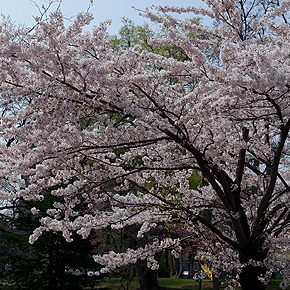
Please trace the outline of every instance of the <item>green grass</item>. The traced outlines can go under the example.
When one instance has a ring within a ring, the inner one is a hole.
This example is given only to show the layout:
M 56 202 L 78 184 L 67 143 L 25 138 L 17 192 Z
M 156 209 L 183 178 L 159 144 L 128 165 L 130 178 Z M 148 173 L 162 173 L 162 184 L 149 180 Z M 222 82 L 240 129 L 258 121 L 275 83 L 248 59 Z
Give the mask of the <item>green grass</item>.
M 267 288 L 267 290 L 280 290 L 281 288 L 280 289 L 279 285 L 281 282 L 281 280 L 272 280 Z M 290 290 L 290 287 L 287 287 L 286 290 Z
M 96 289 L 103 289 L 120 290 L 124 290 L 124 289 L 121 284 L 120 279 L 121 278 L 105 278 L 105 281 L 100 284 Z M 138 288 L 139 286 L 139 284 L 137 278 L 133 278 L 132 282 L 130 284 L 128 289 L 130 290 L 134 290 Z
M 199 283 L 197 281 L 193 280 L 182 279 L 178 279 L 174 277 L 170 278 L 158 278 L 158 282 L 161 287 L 172 289 L 198 289 L 198 287 Z M 212 285 L 212 282 L 208 280 L 204 280 L 206 281 L 202 281 L 202 289 L 207 290 L 207 289 L 210 290 Z
M 168 289 L 175 290 L 189 289 L 194 290 L 198 290 L 198 282 L 194 280 L 180 279 L 174 277 L 170 278 L 158 278 L 158 282 L 160 286 Z M 120 282 L 120 278 L 106 278 L 104 282 L 99 285 L 96 289 L 117 290 L 124 290 Z M 267 290 L 280 290 L 279 286 L 280 280 L 273 280 L 267 288 Z M 127 290 L 136 290 L 139 286 L 138 279 L 134 277 Z M 212 282 L 208 280 L 204 280 L 202 283 L 202 290 L 212 290 Z M 220 289 L 222 290 L 226 286 L 221 286 Z M 286 289 L 290 290 L 290 286 Z M 126 290 L 126 286 L 124 284 L 125 288 Z
M 196 290 L 198 289 L 198 282 L 194 280 L 178 279 L 174 277 L 170 278 L 158 278 L 158 282 L 160 286 L 168 289 L 177 290 L 187 289 Z M 125 290 L 124 289 L 121 284 L 119 278 L 114 278 L 108 279 L 108 278 L 98 287 L 96 288 L 99 289 L 121 290 Z M 208 280 L 206 280 L 202 282 L 202 290 L 211 290 L 212 288 L 212 282 Z M 136 290 L 139 286 L 139 284 L 137 278 L 133 278 L 133 279 L 128 288 L 130 290 Z

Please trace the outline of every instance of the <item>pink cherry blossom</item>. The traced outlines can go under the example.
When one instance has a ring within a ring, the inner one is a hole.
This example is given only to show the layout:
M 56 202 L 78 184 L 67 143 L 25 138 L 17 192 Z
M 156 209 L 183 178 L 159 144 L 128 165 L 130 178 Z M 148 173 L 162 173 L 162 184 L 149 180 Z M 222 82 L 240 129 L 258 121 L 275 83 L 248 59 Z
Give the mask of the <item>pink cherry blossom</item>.
M 116 229 L 136 224 L 140 226 L 138 238 L 160 224 L 185 227 L 198 244 L 197 258 L 205 258 L 211 263 L 212 271 L 217 274 L 220 268 L 238 273 L 228 288 L 240 286 L 246 290 L 248 281 L 255 287 L 263 290 L 272 272 L 281 271 L 284 278 L 283 287 L 289 286 L 289 260 L 285 254 L 289 249 L 289 155 L 290 103 L 289 26 L 282 17 L 289 9 L 289 1 L 285 1 L 259 18 L 245 19 L 237 1 L 206 1 L 208 8 L 157 6 L 158 14 L 146 9 L 143 15 L 167 28 L 168 34 L 166 38 L 151 40 L 150 45 L 172 45 L 181 49 L 188 57 L 183 60 L 142 51 L 138 46 L 117 52 L 112 49 L 106 27 L 110 22 L 103 22 L 90 33 L 82 30 L 91 20 L 93 15 L 81 12 L 67 29 L 60 11 L 53 12 L 47 22 L 41 22 L 29 33 L 24 29 L 13 30 L 3 25 L 0 30 L 0 85 L 2 114 L 1 125 L 1 138 L 7 142 L 1 144 L 1 179 L 19 184 L 17 193 L 10 193 L 1 188 L 2 199 L 19 197 L 42 201 L 49 189 L 59 200 L 41 221 L 43 225 L 35 230 L 30 239 L 31 244 L 45 231 L 61 231 L 68 242 L 74 231 L 86 239 L 90 232 L 110 227 Z M 170 249 L 177 257 L 181 251 L 180 241 L 168 239 L 154 240 L 143 248 L 129 249 L 124 253 L 111 252 L 94 256 L 95 261 L 104 266 L 99 273 L 105 273 L 123 265 L 146 259 L 148 267 L 156 270 L 159 266 L 153 255 L 165 249 Z M 205 14 L 218 22 L 216 28 L 208 28 L 174 18 L 169 12 Z M 197 174 L 203 185 L 192 186 L 191 177 Z M 32 213 L 37 214 L 37 208 L 32 208 Z

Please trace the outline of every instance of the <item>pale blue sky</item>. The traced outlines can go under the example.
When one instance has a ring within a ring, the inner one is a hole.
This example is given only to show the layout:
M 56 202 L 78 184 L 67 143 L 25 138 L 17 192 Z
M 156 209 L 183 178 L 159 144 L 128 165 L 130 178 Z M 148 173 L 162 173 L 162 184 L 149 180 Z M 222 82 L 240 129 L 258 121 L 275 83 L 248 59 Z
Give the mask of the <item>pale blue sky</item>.
M 147 19 L 140 16 L 138 12 L 132 8 L 132 6 L 141 10 L 151 6 L 152 4 L 157 5 L 167 5 L 186 6 L 190 5 L 199 6 L 204 6 L 204 3 L 199 0 L 94 0 L 94 5 L 90 8 L 90 12 L 92 12 L 95 18 L 91 26 L 96 25 L 101 21 L 108 19 L 112 19 L 112 24 L 108 31 L 112 34 L 116 34 L 121 26 L 121 18 L 124 16 L 132 20 L 137 24 L 141 24 L 145 21 L 149 21 Z M 33 5 L 30 0 L 0 0 L 0 12 L 6 16 L 8 15 L 17 23 L 25 24 L 28 27 L 33 26 L 35 22 L 32 16 L 38 16 L 39 14 L 37 7 Z M 69 17 L 74 16 L 79 11 L 86 11 L 89 6 L 90 2 L 89 0 L 62 0 L 61 9 L 66 16 Z M 47 1 L 43 0 L 34 0 L 39 6 L 46 5 Z M 206 26 L 211 24 L 205 20 Z M 191 17 L 194 15 L 187 15 L 187 17 Z

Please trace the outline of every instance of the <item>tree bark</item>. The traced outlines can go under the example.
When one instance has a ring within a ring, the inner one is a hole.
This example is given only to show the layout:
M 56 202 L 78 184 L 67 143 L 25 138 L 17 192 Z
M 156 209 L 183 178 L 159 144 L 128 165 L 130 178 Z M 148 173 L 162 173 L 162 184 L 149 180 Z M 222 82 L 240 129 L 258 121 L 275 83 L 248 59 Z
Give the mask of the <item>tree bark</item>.
M 213 274 L 212 277 L 213 275 L 213 290 L 219 290 L 219 282 L 217 277 Z
M 178 276 L 179 270 L 179 259 L 175 258 L 170 252 L 169 255 L 169 261 L 170 273 L 170 277 L 174 276 L 174 275 Z
M 267 256 L 268 249 L 263 249 L 261 240 L 260 242 L 253 243 L 246 249 L 242 249 L 239 254 L 241 263 L 246 265 L 242 269 L 240 276 L 240 282 L 242 290 L 266 290 L 267 285 L 266 285 L 259 280 L 257 277 L 264 276 L 267 270 L 265 266 L 261 265 L 254 265 L 248 262 L 252 260 L 259 263 L 259 262 L 263 263 Z
M 137 276 L 140 286 L 139 290 L 160 290 L 160 286 L 158 285 L 157 276 L 157 271 L 149 269 L 143 261 L 140 260 L 139 259 L 135 265 L 137 274 Z
M 249 266 L 244 267 L 240 275 L 240 282 L 242 290 L 266 290 L 267 285 L 258 280 L 258 276 L 265 274 L 266 271 L 264 267 L 257 267 L 249 265 Z
M 202 290 L 202 279 L 199 279 L 199 281 L 198 290 Z

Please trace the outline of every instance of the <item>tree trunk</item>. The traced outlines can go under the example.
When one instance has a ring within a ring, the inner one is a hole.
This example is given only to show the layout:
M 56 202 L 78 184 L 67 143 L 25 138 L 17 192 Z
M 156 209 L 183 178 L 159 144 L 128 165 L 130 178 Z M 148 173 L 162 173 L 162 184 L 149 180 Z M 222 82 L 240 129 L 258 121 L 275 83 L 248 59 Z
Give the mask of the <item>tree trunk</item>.
M 213 279 L 213 290 L 219 290 L 219 282 L 217 277 L 213 274 L 212 273 Z
M 264 267 L 257 267 L 249 265 L 242 269 L 242 271 L 240 275 L 240 282 L 242 290 L 266 290 L 267 285 L 263 284 L 262 282 L 258 280 L 258 276 L 259 278 L 260 274 L 264 275 L 266 271 Z
M 256 266 L 251 264 L 247 264 L 247 265 L 243 267 L 240 276 L 240 282 L 242 290 L 266 290 L 267 285 L 266 285 L 257 278 L 265 275 L 267 268 L 262 265 L 258 265 Z M 252 243 L 247 249 L 242 249 L 239 254 L 240 260 L 242 264 L 246 264 L 251 260 L 258 262 L 262 262 L 267 258 L 268 249 L 263 249 L 261 241 L 256 243 Z
M 169 255 L 169 261 L 170 273 L 170 277 L 174 276 L 174 275 L 178 276 L 179 270 L 179 259 L 175 258 L 170 252 Z
M 158 285 L 157 276 L 157 271 L 152 270 L 148 268 L 147 267 L 145 263 L 142 262 L 144 261 L 138 260 L 136 264 L 135 264 L 137 275 L 138 280 L 140 285 L 140 290 L 160 290 L 160 286 Z
M 48 260 L 49 260 L 47 269 L 48 283 L 48 289 L 56 289 L 54 273 L 54 246 L 50 246 L 49 249 L 49 253 Z
M 199 281 L 198 290 L 202 290 L 202 279 L 199 279 Z

